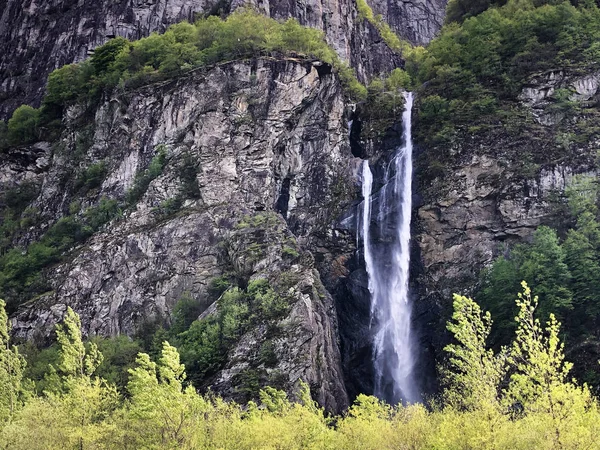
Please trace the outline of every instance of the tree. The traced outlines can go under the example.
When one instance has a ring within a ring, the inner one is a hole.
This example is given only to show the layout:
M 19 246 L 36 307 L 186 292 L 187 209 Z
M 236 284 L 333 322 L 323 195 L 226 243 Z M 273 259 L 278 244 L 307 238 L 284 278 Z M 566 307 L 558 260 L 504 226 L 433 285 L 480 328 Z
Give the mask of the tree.
M 57 340 L 59 345 L 60 364 L 58 368 L 66 379 L 81 377 L 90 377 L 101 363 L 103 358 L 96 344 L 91 342 L 87 351 L 82 339 L 80 317 L 68 306 L 67 311 L 62 324 L 57 324 L 56 329 Z
M 183 387 L 186 376 L 184 367 L 181 363 L 176 348 L 164 341 L 161 358 L 158 363 L 153 362 L 147 354 L 140 353 L 136 361 L 136 367 L 130 370 L 130 380 L 127 386 L 131 397 L 122 420 L 120 440 L 131 443 L 136 448 L 204 448 L 204 429 L 202 425 L 209 405 L 191 386 Z
M 585 175 L 575 175 L 565 190 L 568 201 L 569 208 L 573 217 L 577 218 L 585 212 L 588 212 L 595 216 L 598 212 L 597 204 L 599 187 L 596 177 Z
M 94 70 L 95 76 L 101 76 L 108 72 L 120 52 L 126 47 L 128 43 L 127 39 L 120 37 L 111 39 L 103 45 L 95 49 L 93 54 L 90 59 L 90 63 Z
M 490 336 L 490 344 L 495 347 L 508 344 L 513 336 L 516 326 L 514 320 L 516 312 L 514 301 L 514 293 L 518 291 L 519 287 L 519 272 L 520 248 L 518 247 L 513 250 L 509 259 L 502 255 L 497 258 L 489 269 L 485 270 L 482 274 L 483 281 L 481 290 L 477 296 L 482 306 L 491 313 L 494 318 L 494 326 L 491 331 Z
M 22 105 L 14 111 L 12 116 L 8 121 L 7 131 L 8 133 L 8 140 L 11 145 L 16 145 L 29 143 L 33 141 L 37 138 L 37 129 L 39 118 L 39 110 L 27 105 Z
M 536 314 L 545 321 L 551 312 L 560 317 L 566 317 L 567 313 L 573 309 L 573 295 L 571 289 L 571 275 L 566 260 L 565 248 L 560 245 L 556 231 L 546 226 L 541 226 L 535 231 L 532 244 L 523 244 L 515 246 L 507 257 L 501 256 L 495 260 L 491 268 L 483 273 L 483 288 L 478 295 L 483 306 L 489 310 L 496 319 L 496 323 L 492 335 L 492 343 L 495 345 L 508 343 L 515 328 L 513 318 L 516 311 L 514 305 L 514 292 L 518 291 L 520 282 L 524 279 L 528 283 L 536 286 L 540 300 L 540 306 Z
M 444 350 L 449 356 L 448 367 L 442 370 L 443 381 L 445 385 L 444 398 L 447 404 L 461 410 L 474 410 L 497 405 L 499 384 L 506 374 L 506 356 L 504 350 L 496 356 L 492 350 L 487 348 L 487 339 L 490 333 L 492 325 L 490 312 L 483 313 L 479 305 L 469 298 L 454 294 L 452 322 L 448 322 L 447 327 L 457 342 L 446 346 Z
M 536 287 L 540 300 L 538 313 L 540 318 L 546 320 L 552 312 L 560 317 L 565 317 L 566 312 L 572 309 L 572 294 L 568 286 L 570 281 L 571 275 L 565 261 L 565 254 L 563 249 L 560 245 L 555 231 L 547 226 L 540 226 L 534 234 L 533 244 L 527 249 L 520 268 L 520 274 L 523 280 Z
M 58 373 L 52 365 L 49 373 L 55 373 L 60 383 L 55 391 L 46 391 L 43 396 L 33 399 L 27 403 L 14 422 L 4 430 L 3 440 L 10 443 L 10 448 L 20 449 L 41 448 L 76 448 L 80 450 L 97 447 L 109 432 L 105 431 L 111 427 L 110 418 L 119 404 L 119 397 L 114 385 L 109 385 L 103 380 L 92 375 L 102 360 L 102 356 L 94 343 L 90 344 L 87 351 L 82 341 L 79 317 L 69 306 L 62 323 L 56 326 L 59 358 Z
M 517 304 L 519 308 L 519 313 L 515 320 L 518 324 L 515 339 L 510 350 L 509 359 L 512 369 L 509 385 L 504 394 L 504 402 L 514 410 L 520 410 L 526 414 L 544 414 L 550 417 L 553 429 L 554 448 L 565 448 L 564 434 L 595 404 L 586 386 L 580 387 L 567 378 L 573 364 L 565 361 L 564 345 L 559 338 L 560 324 L 552 313 L 544 329 L 534 314 L 538 303 L 538 298 L 531 295 L 531 291 L 526 282 L 522 282 L 523 292 L 518 294 Z
M 20 355 L 17 347 L 11 347 L 9 334 L 10 326 L 5 308 L 5 302 L 0 299 L 0 424 L 7 421 L 13 416 L 17 409 L 22 406 L 22 402 L 27 392 L 24 382 L 23 376 L 26 364 L 24 357 Z
M 566 261 L 572 275 L 572 281 L 571 286 L 573 293 L 574 312 L 569 318 L 573 328 L 580 333 L 594 332 L 596 321 L 600 314 L 600 263 L 597 250 L 590 241 L 589 234 L 582 230 L 569 230 L 564 245 L 566 256 Z

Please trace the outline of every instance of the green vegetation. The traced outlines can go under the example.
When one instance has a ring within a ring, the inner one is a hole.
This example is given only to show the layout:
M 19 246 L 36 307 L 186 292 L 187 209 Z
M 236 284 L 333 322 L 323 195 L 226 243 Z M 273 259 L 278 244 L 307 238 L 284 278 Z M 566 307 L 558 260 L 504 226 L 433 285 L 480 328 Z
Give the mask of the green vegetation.
M 9 119 L 7 129 L 7 136 L 8 144 L 13 145 L 17 143 L 28 143 L 36 140 L 37 136 L 37 128 L 39 120 L 39 110 L 27 105 L 23 105 L 15 110 L 11 118 Z
M 146 192 L 151 182 L 160 175 L 161 175 L 166 161 L 166 147 L 160 144 L 155 150 L 155 155 L 151 161 L 148 168 L 144 171 L 137 174 L 133 185 L 129 191 L 127 192 L 126 201 L 130 206 L 136 205 Z
M 167 153 L 165 145 L 158 145 L 147 169 L 138 172 L 131 189 L 127 192 L 124 200 L 110 199 L 101 197 L 94 206 L 81 210 L 81 197 L 94 197 L 106 176 L 108 169 L 105 161 L 92 164 L 83 170 L 72 185 L 74 198 L 69 207 L 69 215 L 64 216 L 51 226 L 38 240 L 31 243 L 25 248 L 14 247 L 15 240 L 25 231 L 39 222 L 37 210 L 27 206 L 38 194 L 39 188 L 27 182 L 6 191 L 2 197 L 1 206 L 2 223 L 0 227 L 0 289 L 8 302 L 8 309 L 12 312 L 22 303 L 49 290 L 43 275 L 43 270 L 66 259 L 74 246 L 82 244 L 92 235 L 112 220 L 120 216 L 126 208 L 135 206 L 146 192 L 150 183 L 162 173 L 167 159 Z M 155 209 L 159 217 L 166 217 L 178 211 L 186 198 L 197 197 L 199 192 L 196 180 L 197 165 L 189 158 L 185 158 L 179 171 L 182 184 L 181 191 L 175 198 L 166 200 Z
M 76 180 L 74 188 L 76 192 L 77 190 L 81 195 L 85 195 L 89 191 L 100 187 L 107 174 L 107 165 L 105 161 L 102 161 L 91 165 L 84 170 Z
M 175 77 L 196 68 L 223 62 L 260 56 L 279 55 L 303 56 L 318 59 L 332 66 L 342 82 L 349 96 L 358 99 L 365 98 L 366 90 L 357 80 L 353 70 L 339 58 L 333 49 L 327 45 L 322 32 L 311 28 L 301 26 L 294 18 L 281 23 L 251 10 L 238 9 L 224 20 L 214 16 L 201 19 L 193 24 L 185 22 L 173 25 L 162 35 L 154 33 L 148 37 L 132 42 L 120 37 L 113 39 L 96 49 L 92 57 L 82 63 L 67 65 L 54 71 L 49 75 L 46 95 L 39 110 L 26 105 L 17 109 L 6 126 L 0 127 L 0 143 L 3 147 L 29 143 L 54 131 L 65 109 L 73 104 L 92 105 L 100 99 L 102 93 L 116 89 L 134 88 L 150 83 Z
M 0 225 L 0 255 L 3 255 L 11 246 L 14 239 L 25 229 L 37 223 L 37 210 L 27 207 L 33 199 L 38 196 L 39 187 L 31 183 L 24 182 L 18 187 L 7 189 L 4 193 L 0 202 L 3 207 L 0 212 L 2 221 Z
M 501 6 L 506 4 L 506 0 L 493 1 L 491 0 L 451 0 L 447 3 L 445 22 L 448 24 L 454 22 L 462 23 L 462 22 L 470 17 L 478 15 L 492 6 Z
M 395 68 L 386 78 L 376 78 L 367 86 L 367 97 L 364 103 L 360 108 L 360 116 L 370 128 L 362 130 L 365 137 L 380 138 L 397 122 L 404 108 L 404 98 L 401 91 L 411 89 L 412 81 L 410 75 L 405 71 L 399 68 Z
M 568 68 L 570 72 L 598 67 L 597 42 L 600 36 L 600 9 L 592 2 L 580 2 L 578 7 L 566 1 L 545 4 L 531 1 L 512 0 L 503 6 L 490 8 L 465 20 L 462 24 L 450 23 L 445 26 L 438 38 L 431 42 L 426 51 L 414 51 L 409 55 L 407 65 L 419 84 L 425 82 L 419 93 L 419 118 L 418 137 L 423 143 L 447 145 L 459 129 L 483 130 L 495 127 L 506 127 L 515 116 L 516 97 L 531 74 L 553 69 Z M 571 107 L 565 100 L 564 91 L 554 93 L 555 108 Z M 473 15 L 480 9 L 474 2 L 466 2 L 474 8 Z M 451 2 L 448 8 L 453 8 L 458 2 Z M 520 124 L 525 119 L 519 117 Z
M 597 339 L 600 323 L 600 223 L 598 219 L 598 186 L 595 177 L 577 176 L 567 189 L 569 211 L 562 214 L 569 222 L 563 239 L 559 239 L 555 230 L 545 226 L 539 227 L 534 235 L 532 243 L 517 245 L 506 254 L 499 257 L 489 269 L 483 273 L 482 287 L 477 297 L 496 319 L 496 324 L 491 333 L 491 342 L 497 347 L 507 343 L 515 328 L 513 318 L 517 311 L 512 302 L 512 294 L 522 279 L 535 286 L 541 302 L 536 316 L 545 321 L 554 311 L 565 325 L 564 331 L 569 349 L 587 341 Z M 600 371 L 595 367 L 581 376 L 596 387 L 600 385 Z
M 357 0 L 356 2 L 359 20 L 366 20 L 374 26 L 378 31 L 381 37 L 390 48 L 401 55 L 405 56 L 411 49 L 411 44 L 400 39 L 391 29 L 388 23 L 383 18 L 381 15 L 375 16 L 371 8 L 365 0 Z
M 24 249 L 14 247 L 4 253 L 0 258 L 0 289 L 9 300 L 7 307 L 9 311 L 14 311 L 19 304 L 48 289 L 42 277 L 42 270 L 50 265 L 61 261 L 66 251 L 71 249 L 75 245 L 83 242 L 96 231 L 119 214 L 121 210 L 117 201 L 102 198 L 97 206 L 86 209 L 82 217 L 70 216 L 63 217 L 50 227 L 40 240 L 29 245 Z
M 516 334 L 510 345 L 495 353 L 486 347 L 492 318 L 469 298 L 455 295 L 454 313 L 448 327 L 456 340 L 446 348 L 449 358 L 444 370 L 444 388 L 440 402 L 428 409 L 422 405 L 391 406 L 367 395 L 359 395 L 354 404 L 342 416 L 330 417 L 312 400 L 308 386 L 301 382 L 296 402 L 290 401 L 285 393 L 268 386 L 260 391 L 258 400 L 242 405 L 224 401 L 213 394 L 200 395 L 189 382 L 177 349 L 167 342 L 162 343 L 155 359 L 140 351 L 131 367 L 130 362 L 136 347 L 125 338 L 114 339 L 109 346 L 100 339 L 86 345 L 82 340 L 79 317 L 68 307 L 63 324 L 57 326 L 57 342 L 45 372 L 46 390 L 35 390 L 27 375 L 33 373 L 16 347 L 9 344 L 9 325 L 2 301 L 0 308 L 0 446 L 13 449 L 93 448 L 97 449 L 160 448 L 248 449 L 261 448 L 296 449 L 453 449 L 476 448 L 551 449 L 597 448 L 597 435 L 600 430 L 600 414 L 597 401 L 586 388 L 569 379 L 570 363 L 566 362 L 559 338 L 560 326 L 551 314 L 545 328 L 534 316 L 537 300 L 525 283 L 517 301 Z M 258 374 L 248 369 L 238 377 L 245 389 L 258 390 Z M 118 374 L 129 366 L 127 380 L 120 390 L 104 376 L 113 374 L 112 364 Z M 275 349 L 267 340 L 260 350 L 260 359 L 271 363 Z M 225 335 L 236 328 L 223 321 Z M 251 290 L 265 292 L 259 283 Z M 127 355 L 120 362 L 114 355 Z
M 183 361 L 190 372 L 192 381 L 199 384 L 209 376 L 215 373 L 227 359 L 228 352 L 244 333 L 263 324 L 271 326 L 279 319 L 285 316 L 288 310 L 288 301 L 276 293 L 265 279 L 252 280 L 246 289 L 232 288 L 226 291 L 219 297 L 215 313 L 207 316 L 200 320 L 194 320 L 198 315 L 197 310 L 191 308 L 192 312 L 180 309 L 191 302 L 186 301 L 176 308 L 175 319 L 173 325 L 163 337 L 177 344 Z

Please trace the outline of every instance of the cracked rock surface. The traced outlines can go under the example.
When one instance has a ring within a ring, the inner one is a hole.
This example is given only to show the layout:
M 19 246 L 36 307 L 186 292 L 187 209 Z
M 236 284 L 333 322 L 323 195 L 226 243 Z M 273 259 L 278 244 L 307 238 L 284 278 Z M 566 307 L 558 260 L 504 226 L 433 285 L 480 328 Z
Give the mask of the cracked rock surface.
M 162 32 L 171 24 L 184 20 L 193 21 L 199 15 L 221 13 L 226 14 L 249 3 L 273 18 L 284 20 L 293 16 L 303 25 L 323 30 L 327 41 L 341 57 L 355 67 L 362 81 L 391 70 L 401 64 L 399 57 L 391 52 L 371 25 L 357 21 L 356 3 L 352 0 L 310 0 L 306 2 L 291 2 L 278 0 L 241 2 L 237 0 L 220 1 L 216 0 L 100 0 L 92 2 L 80 0 L 0 0 L 0 41 L 4 43 L 0 56 L 0 118 L 7 119 L 20 104 L 29 104 L 37 107 L 42 99 L 48 74 L 53 70 L 66 64 L 83 60 L 92 53 L 94 49 L 116 35 L 136 40 L 155 31 Z
M 93 122 L 83 126 L 77 111 L 70 111 L 71 119 L 60 141 L 52 146 L 41 143 L 19 150 L 24 156 L 9 154 L 0 158 L 0 181 L 18 183 L 18 178 L 34 180 L 41 185 L 39 195 L 32 202 L 48 225 L 73 209 L 74 191 L 65 178 L 73 179 L 90 165 L 104 160 L 108 171 L 101 186 L 79 199 L 77 215 L 104 198 L 122 199 L 159 150 L 167 152 L 163 172 L 153 180 L 139 202 L 104 227 L 45 274 L 51 290 L 25 304 L 12 319 L 15 336 L 44 341 L 69 305 L 81 315 L 84 335 L 132 335 L 158 317 L 168 321 L 173 306 L 186 292 L 209 313 L 214 312 L 216 299 L 209 288 L 212 280 L 226 273 L 243 284 L 264 277 L 289 304 L 289 312 L 275 323 L 249 330 L 229 352 L 227 363 L 207 385 L 229 397 L 238 398 L 237 383 L 246 370 L 258 371 L 262 385 L 277 381 L 279 387 L 294 393 L 300 380 L 308 382 L 317 401 L 333 411 L 341 411 L 348 403 L 340 357 L 336 310 L 331 295 L 322 282 L 319 268 L 326 280 L 342 251 L 325 244 L 335 239 L 333 224 L 337 210 L 330 205 L 343 205 L 352 191 L 358 162 L 350 152 L 343 96 L 334 74 L 319 75 L 318 64 L 309 61 L 261 59 L 223 64 L 174 80 L 148 86 L 109 99 L 97 109 Z M 176 214 L 161 214 L 161 209 L 186 188 L 181 170 L 192 162 L 195 167 L 196 198 L 187 198 Z M 277 363 L 266 368 L 258 359 L 259 349 L 270 338 Z M 267 337 L 269 327 L 276 327 L 281 333 Z M 82 136 L 87 133 L 87 147 L 81 148 Z M 22 244 L 37 238 L 33 231 Z

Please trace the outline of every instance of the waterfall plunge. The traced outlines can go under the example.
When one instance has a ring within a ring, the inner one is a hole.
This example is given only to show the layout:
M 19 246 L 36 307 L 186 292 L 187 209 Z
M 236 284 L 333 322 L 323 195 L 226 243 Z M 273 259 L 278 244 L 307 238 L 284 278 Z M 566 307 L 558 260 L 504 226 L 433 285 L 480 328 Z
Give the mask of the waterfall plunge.
M 360 221 L 365 263 L 369 281 L 368 286 L 371 296 L 371 325 L 375 330 L 374 343 L 375 395 L 393 404 L 401 401 L 411 403 L 419 401 L 419 396 L 413 375 L 414 359 L 411 340 L 411 306 L 409 295 L 410 231 L 412 203 L 412 151 L 411 118 L 413 98 L 412 93 L 405 93 L 405 108 L 402 116 L 404 144 L 397 151 L 387 169 L 384 178 L 384 184 L 378 194 L 378 208 L 376 220 L 372 222 L 372 186 L 373 180 L 368 161 L 364 161 L 362 169 L 362 186 L 363 202 Z M 372 238 L 374 231 L 370 227 L 380 227 L 376 231 L 384 242 L 375 245 Z

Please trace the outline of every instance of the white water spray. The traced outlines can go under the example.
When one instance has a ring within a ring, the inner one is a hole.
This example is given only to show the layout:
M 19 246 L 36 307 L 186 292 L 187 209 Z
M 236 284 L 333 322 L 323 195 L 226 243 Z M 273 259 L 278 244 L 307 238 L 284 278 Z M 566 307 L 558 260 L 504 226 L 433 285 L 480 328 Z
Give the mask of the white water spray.
M 375 330 L 374 343 L 375 395 L 392 403 L 400 402 L 413 403 L 420 399 L 413 375 L 414 361 L 411 338 L 411 304 L 409 296 L 410 236 L 410 228 L 412 205 L 412 151 L 411 118 L 413 99 L 412 93 L 406 93 L 405 98 L 405 108 L 402 116 L 404 144 L 397 151 L 385 174 L 384 183 L 378 195 L 377 230 L 371 230 L 372 187 L 373 179 L 367 160 L 363 163 L 362 180 L 363 207 L 361 213 L 361 231 L 366 269 L 369 277 L 369 289 L 371 296 L 371 323 Z M 376 245 L 372 237 L 372 233 L 378 233 L 380 242 Z M 394 175 L 389 177 L 390 170 Z

